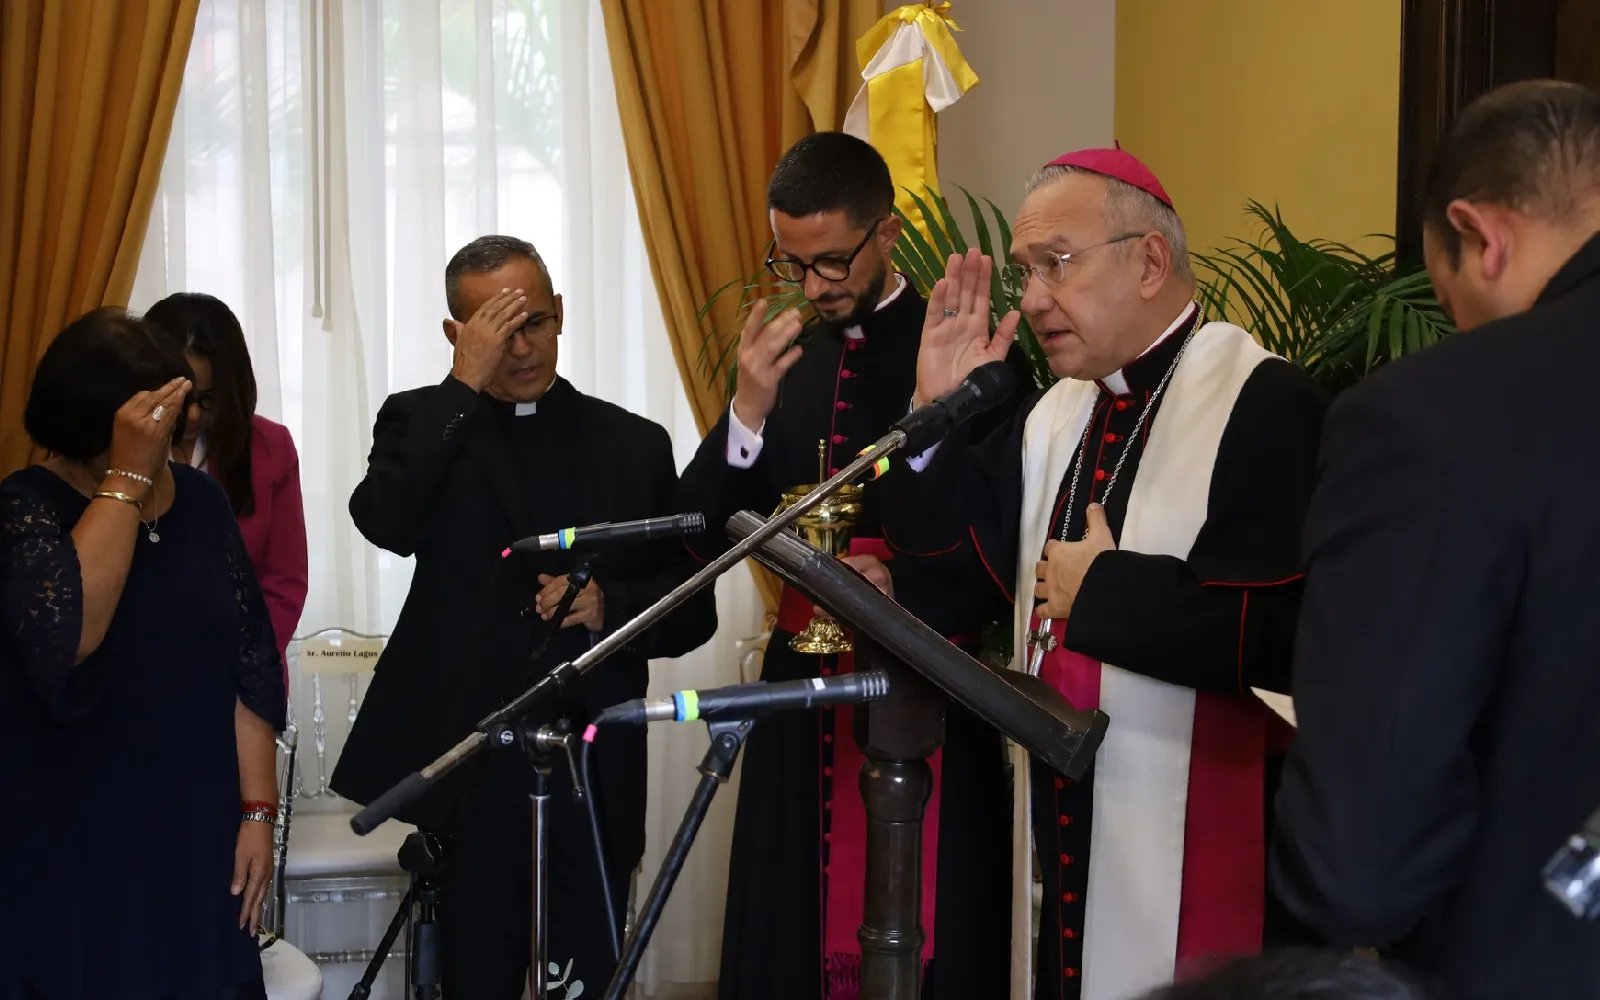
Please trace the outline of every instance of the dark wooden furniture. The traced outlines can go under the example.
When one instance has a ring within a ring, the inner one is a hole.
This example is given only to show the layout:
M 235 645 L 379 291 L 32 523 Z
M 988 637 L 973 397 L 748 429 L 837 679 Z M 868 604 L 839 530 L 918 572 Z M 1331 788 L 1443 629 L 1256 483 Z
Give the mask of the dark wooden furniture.
M 1487 90 L 1516 80 L 1554 77 L 1600 86 L 1600 0 L 1403 0 L 1396 236 L 1398 253 L 1404 263 L 1421 260 L 1421 194 L 1438 140 L 1460 109 Z
M 923 932 L 920 923 L 922 821 L 932 782 L 928 759 L 942 742 L 944 705 L 953 698 L 1068 777 L 1080 777 L 1093 759 L 1110 721 L 1102 711 L 1077 711 L 1048 684 L 1024 673 L 992 671 L 937 635 L 844 564 L 790 533 L 779 533 L 756 552 L 757 559 L 855 631 L 856 670 L 879 669 L 890 675 L 889 696 L 856 712 L 856 737 L 866 759 L 859 778 L 867 819 L 867 849 L 864 920 L 858 933 L 862 948 L 861 1000 L 916 1000 L 920 991 Z M 766 519 L 747 511 L 728 520 L 728 533 L 736 542 L 756 530 Z

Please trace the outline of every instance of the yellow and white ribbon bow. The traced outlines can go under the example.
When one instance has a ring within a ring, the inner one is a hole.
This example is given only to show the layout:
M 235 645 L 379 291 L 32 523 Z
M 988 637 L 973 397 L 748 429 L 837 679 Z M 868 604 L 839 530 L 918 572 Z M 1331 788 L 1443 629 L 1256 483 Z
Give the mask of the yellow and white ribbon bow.
M 882 18 L 856 44 L 864 82 L 846 115 L 844 131 L 870 142 L 886 160 L 897 189 L 896 205 L 926 236 L 928 227 L 906 190 L 921 196 L 925 187 L 937 192 L 937 113 L 950 106 L 980 81 L 954 42 L 953 32 L 961 30 L 949 16 L 950 3 L 929 1 L 899 7 Z

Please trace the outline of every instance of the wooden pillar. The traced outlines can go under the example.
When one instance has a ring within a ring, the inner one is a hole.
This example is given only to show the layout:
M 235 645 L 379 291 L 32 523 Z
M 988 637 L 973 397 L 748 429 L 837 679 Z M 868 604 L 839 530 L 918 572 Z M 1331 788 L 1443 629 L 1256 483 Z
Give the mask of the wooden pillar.
M 924 678 L 857 632 L 855 641 L 857 669 L 882 669 L 890 675 L 890 695 L 856 711 L 855 735 L 866 759 L 859 777 L 867 824 L 864 918 L 858 936 L 862 949 L 861 1000 L 918 1000 L 921 988 L 921 953 L 926 934 L 920 924 L 923 818 L 933 788 L 929 758 L 942 744 L 945 697 Z

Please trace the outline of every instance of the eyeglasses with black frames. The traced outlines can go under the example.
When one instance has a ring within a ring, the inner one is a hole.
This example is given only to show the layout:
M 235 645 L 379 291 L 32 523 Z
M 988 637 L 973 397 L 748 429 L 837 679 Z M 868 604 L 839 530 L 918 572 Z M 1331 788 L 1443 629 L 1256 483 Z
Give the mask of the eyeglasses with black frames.
M 827 281 L 838 282 L 848 278 L 854 261 L 872 238 L 881 223 L 882 218 L 872 224 L 859 244 L 846 256 L 821 256 L 808 263 L 791 257 L 774 257 L 771 252 L 776 249 L 775 241 L 769 245 L 769 252 L 765 264 L 769 271 L 782 281 L 797 284 L 803 282 L 808 271 Z

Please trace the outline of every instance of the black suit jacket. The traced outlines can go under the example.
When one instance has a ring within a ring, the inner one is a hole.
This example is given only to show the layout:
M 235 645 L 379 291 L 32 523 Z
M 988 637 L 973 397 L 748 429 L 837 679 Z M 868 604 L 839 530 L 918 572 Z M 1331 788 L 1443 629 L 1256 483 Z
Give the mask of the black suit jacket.
M 1553 278 L 1532 310 L 1451 339 L 1419 356 L 1389 366 L 1340 398 L 1329 415 L 1306 533 L 1309 572 L 1299 628 L 1293 690 L 1300 730 L 1280 790 L 1272 882 L 1290 911 L 1335 945 L 1389 947 L 1467 998 L 1575 998 L 1600 990 L 1600 923 L 1578 922 L 1541 888 L 1540 867 L 1600 802 L 1600 447 L 1600 405 L 1592 385 L 1600 358 L 1600 239 L 1596 237 Z
M 575 565 L 575 552 L 500 556 L 515 539 L 585 524 L 667 515 L 677 480 L 669 437 L 661 426 L 578 391 L 559 379 L 540 401 L 538 415 L 522 418 L 451 377 L 440 384 L 391 395 L 378 414 L 367 475 L 349 500 L 354 523 L 373 544 L 417 561 L 410 591 L 332 779 L 334 790 L 358 802 L 369 802 L 410 772 L 428 763 L 469 731 L 473 724 L 556 664 L 583 654 L 593 637 L 582 625 L 560 630 L 540 664 L 528 662 L 536 642 L 551 627 L 532 612 L 540 572 L 559 576 Z M 648 659 L 686 654 L 709 639 L 716 627 L 714 595 L 708 588 L 620 653 L 585 674 L 570 704 L 587 714 L 646 693 Z M 617 729 L 594 746 L 611 853 L 628 871 L 642 853 L 646 740 L 642 729 Z M 605 626 L 612 630 L 657 600 L 693 570 L 680 543 L 670 540 L 601 555 L 593 574 L 605 596 Z M 431 829 L 447 829 L 457 795 L 472 786 L 469 773 L 454 775 L 401 818 Z M 513 444 L 516 420 L 552 420 L 549 449 L 533 467 Z

